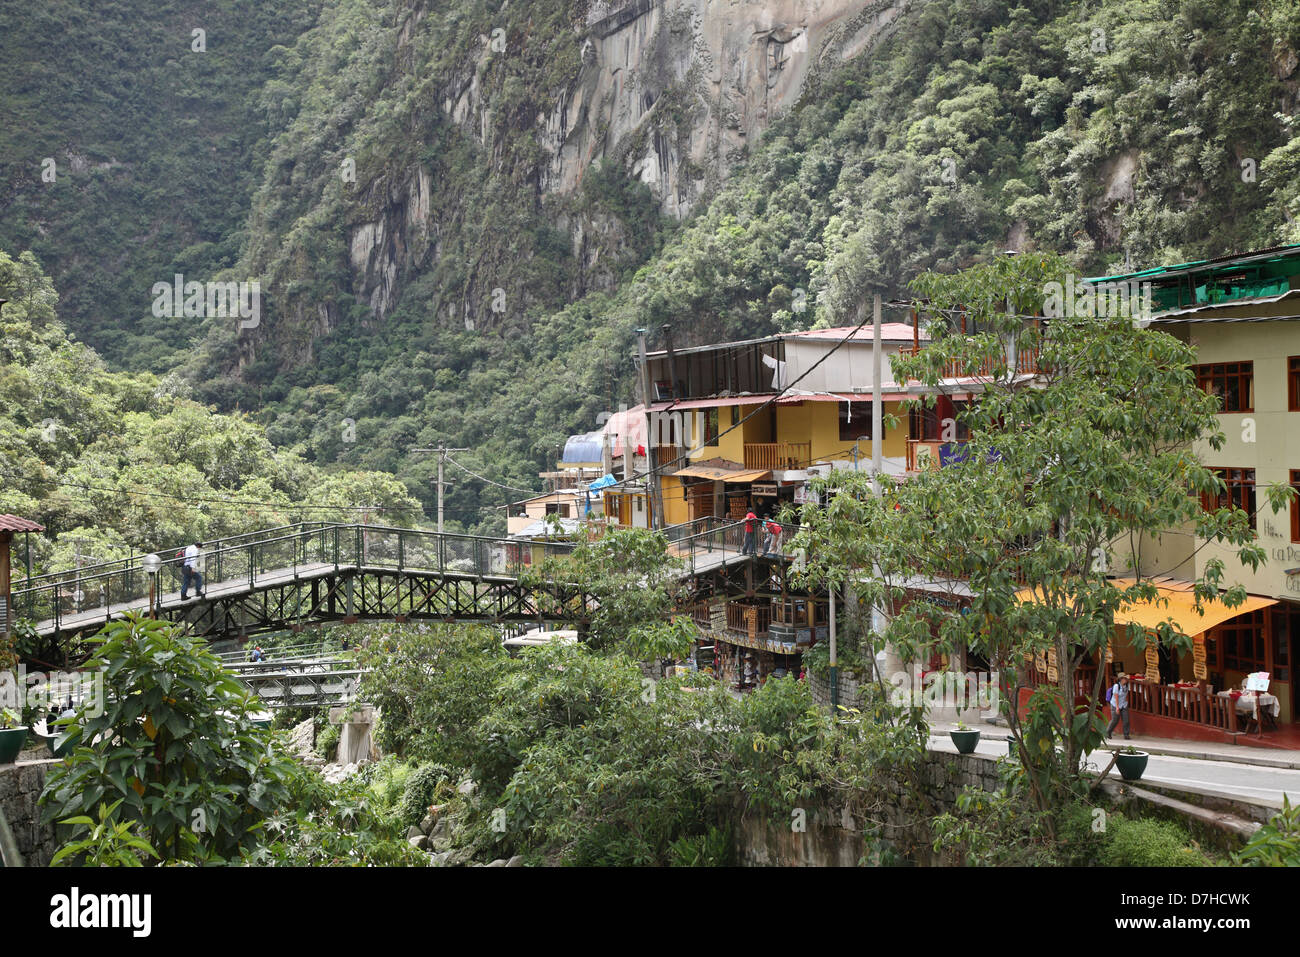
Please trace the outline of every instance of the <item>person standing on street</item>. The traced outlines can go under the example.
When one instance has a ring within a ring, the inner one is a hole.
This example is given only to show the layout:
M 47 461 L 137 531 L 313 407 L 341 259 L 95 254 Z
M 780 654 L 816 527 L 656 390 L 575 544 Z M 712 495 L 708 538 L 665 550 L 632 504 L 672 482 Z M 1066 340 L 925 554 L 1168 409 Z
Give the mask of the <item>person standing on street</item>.
M 183 578 L 181 597 L 182 601 L 187 600 L 190 583 L 194 583 L 196 597 L 203 598 L 203 575 L 205 568 L 205 554 L 202 547 L 202 542 L 197 542 L 185 548 L 182 568 Z
M 1125 740 L 1131 738 L 1127 682 L 1126 672 L 1120 671 L 1107 696 L 1112 710 L 1112 717 L 1106 732 L 1106 737 L 1110 736 L 1122 719 Z

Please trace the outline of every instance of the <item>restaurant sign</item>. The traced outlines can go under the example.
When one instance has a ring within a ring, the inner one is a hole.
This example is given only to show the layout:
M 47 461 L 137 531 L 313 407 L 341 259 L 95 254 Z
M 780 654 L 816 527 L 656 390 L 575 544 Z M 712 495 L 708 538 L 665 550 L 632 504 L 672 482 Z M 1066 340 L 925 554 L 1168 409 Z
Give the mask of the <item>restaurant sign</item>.
M 1156 684 L 1160 683 L 1159 664 L 1159 658 L 1157 646 L 1154 641 L 1149 641 L 1145 650 L 1145 657 L 1146 671 L 1145 676 L 1146 680 Z
M 1205 635 L 1201 633 L 1193 638 L 1193 677 L 1199 681 L 1208 679 L 1207 662 L 1207 655 L 1205 641 Z
M 752 483 L 752 492 L 755 496 L 774 497 L 778 495 L 778 486 L 774 483 Z

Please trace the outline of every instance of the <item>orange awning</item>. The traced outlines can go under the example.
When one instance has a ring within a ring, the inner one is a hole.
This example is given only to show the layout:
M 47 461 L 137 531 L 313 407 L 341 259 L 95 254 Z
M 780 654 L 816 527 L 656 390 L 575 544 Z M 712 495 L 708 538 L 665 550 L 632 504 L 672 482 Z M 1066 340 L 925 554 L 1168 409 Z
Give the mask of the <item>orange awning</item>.
M 672 473 L 672 475 L 680 477 L 694 477 L 734 483 L 747 483 L 765 479 L 771 477 L 771 470 L 732 470 L 714 467 L 702 466 L 691 466 Z
M 1182 635 L 1195 636 L 1237 616 L 1276 604 L 1278 599 L 1248 595 L 1243 603 L 1231 608 L 1218 599 L 1202 602 L 1200 612 L 1196 607 L 1195 596 L 1189 583 L 1175 585 L 1157 584 L 1158 598 L 1152 601 L 1126 604 L 1115 614 L 1115 625 L 1135 624 L 1152 632 L 1161 624 L 1169 620 Z M 1033 589 L 1026 588 L 1016 593 L 1020 601 L 1032 601 Z M 1133 579 L 1117 579 L 1112 581 L 1119 589 L 1133 586 Z

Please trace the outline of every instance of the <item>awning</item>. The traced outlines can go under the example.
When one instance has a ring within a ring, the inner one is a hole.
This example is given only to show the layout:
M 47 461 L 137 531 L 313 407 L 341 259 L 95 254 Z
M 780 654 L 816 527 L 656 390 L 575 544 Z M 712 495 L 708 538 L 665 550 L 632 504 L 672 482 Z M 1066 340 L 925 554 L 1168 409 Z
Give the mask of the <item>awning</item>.
M 771 477 L 771 470 L 743 470 L 739 471 L 707 466 L 691 466 L 672 473 L 676 477 L 694 477 L 734 483 L 747 483 L 763 480 Z
M 1242 604 L 1230 608 L 1218 599 L 1201 602 L 1202 613 L 1196 610 L 1194 592 L 1188 587 L 1171 587 L 1159 585 L 1159 597 L 1156 601 L 1124 606 L 1114 615 L 1116 625 L 1133 623 L 1151 631 L 1167 620 L 1171 620 L 1178 631 L 1189 636 L 1200 634 L 1230 619 L 1277 603 L 1276 599 L 1252 595 L 1248 595 Z M 1115 580 L 1118 587 L 1129 587 L 1133 580 Z
M 1195 608 L 1195 596 L 1190 583 L 1157 584 L 1158 598 L 1153 601 L 1125 604 L 1115 613 L 1115 625 L 1135 624 L 1152 632 L 1162 623 L 1170 621 L 1177 630 L 1186 636 L 1195 636 L 1237 616 L 1276 604 L 1278 599 L 1248 595 L 1242 604 L 1230 608 L 1218 599 L 1201 602 L 1201 612 Z M 1018 590 L 1016 597 L 1021 601 L 1033 600 L 1033 588 Z M 1115 579 L 1111 581 L 1117 588 L 1126 589 L 1134 584 L 1133 579 Z

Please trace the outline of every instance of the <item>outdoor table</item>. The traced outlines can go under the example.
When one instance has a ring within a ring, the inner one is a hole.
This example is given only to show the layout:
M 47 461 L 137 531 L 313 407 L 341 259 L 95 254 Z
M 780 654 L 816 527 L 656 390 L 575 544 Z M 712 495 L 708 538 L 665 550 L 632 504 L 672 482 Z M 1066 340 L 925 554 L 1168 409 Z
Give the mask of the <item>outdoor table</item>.
M 1251 716 L 1259 725 L 1259 734 L 1263 731 L 1260 709 L 1261 705 L 1264 713 L 1270 714 L 1275 721 L 1280 715 L 1280 701 L 1274 694 L 1262 693 L 1244 692 L 1235 697 L 1234 705 L 1237 713 Z M 1218 692 L 1219 697 L 1234 698 L 1234 693 L 1229 691 Z

